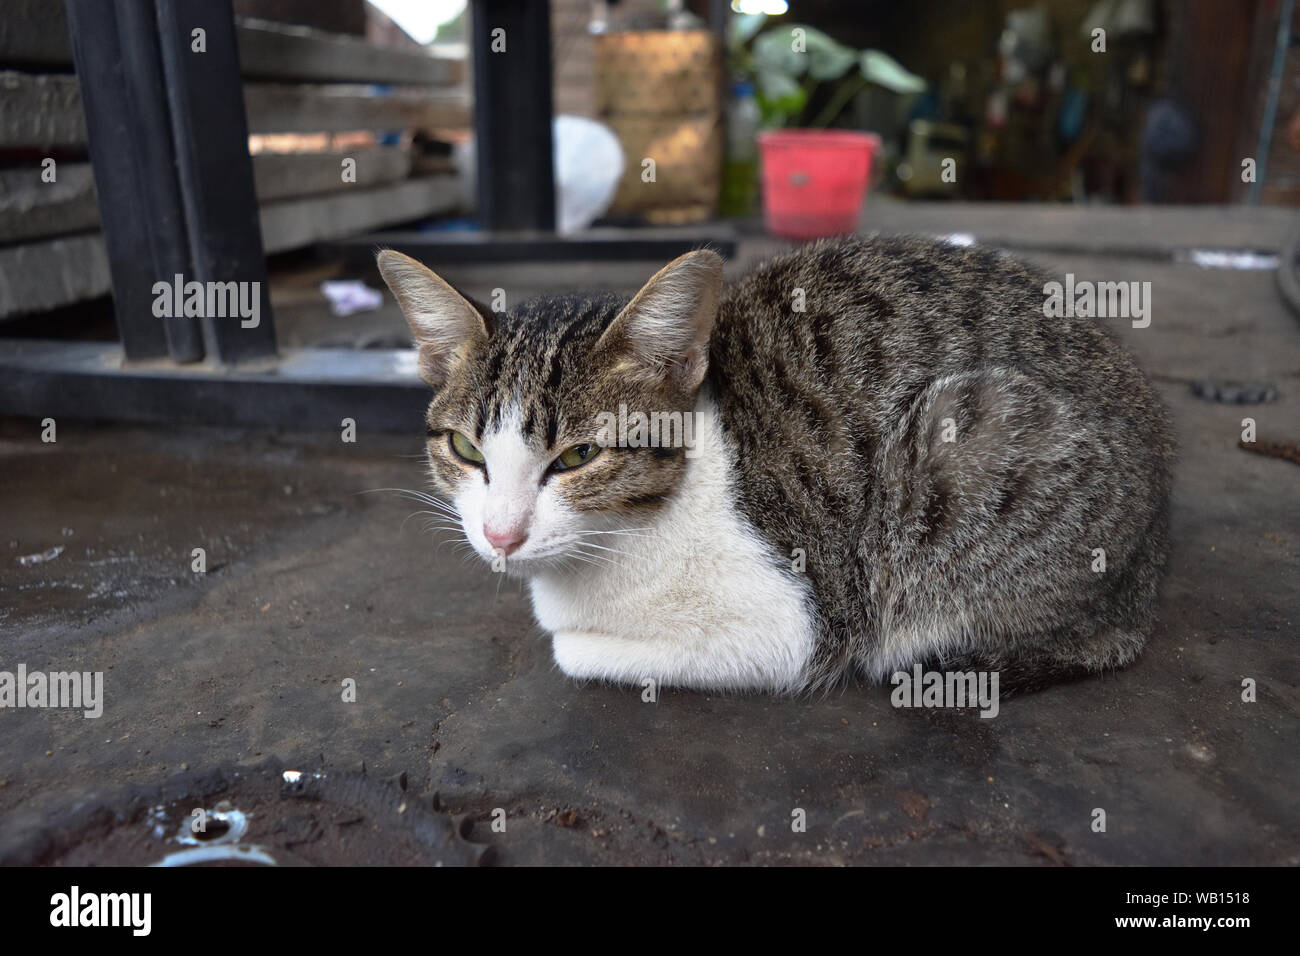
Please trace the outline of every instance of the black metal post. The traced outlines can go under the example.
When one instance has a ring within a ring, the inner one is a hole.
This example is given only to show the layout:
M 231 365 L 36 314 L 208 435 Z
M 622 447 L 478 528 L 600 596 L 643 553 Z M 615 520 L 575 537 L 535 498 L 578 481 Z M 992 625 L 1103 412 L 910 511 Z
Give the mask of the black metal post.
M 555 230 L 554 175 L 552 137 L 552 91 L 549 1 L 543 0 L 473 0 L 471 46 L 474 76 L 478 214 L 479 222 L 486 230 Z
M 67 0 L 69 28 L 85 116 L 104 235 L 112 277 L 116 317 L 126 358 L 136 360 L 169 356 L 178 361 L 198 361 L 204 355 L 201 331 L 193 319 L 155 317 L 153 284 L 190 271 L 180 189 L 173 161 L 168 108 L 151 4 L 124 0 Z
M 155 0 L 160 45 L 172 124 L 173 146 L 180 183 L 194 277 L 201 282 L 257 283 L 258 325 L 247 327 L 241 317 L 204 317 L 209 350 L 223 363 L 230 364 L 275 356 L 276 344 L 251 158 L 248 149 L 248 132 L 231 0 Z M 203 52 L 195 51 L 197 30 L 203 31 Z
M 70 34 L 86 118 L 104 235 L 113 279 L 115 311 L 126 357 L 131 360 L 169 356 L 177 361 L 198 361 L 208 354 L 227 364 L 275 355 L 275 339 L 265 271 L 230 0 L 67 0 Z M 155 284 L 173 285 L 178 274 L 185 283 L 231 282 L 257 284 L 257 325 L 245 328 L 242 316 L 156 316 Z

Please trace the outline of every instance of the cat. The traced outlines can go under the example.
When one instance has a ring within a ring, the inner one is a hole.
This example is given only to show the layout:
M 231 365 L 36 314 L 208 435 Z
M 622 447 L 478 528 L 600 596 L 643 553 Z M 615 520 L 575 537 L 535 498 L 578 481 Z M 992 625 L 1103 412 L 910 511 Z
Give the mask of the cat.
M 425 266 L 391 249 L 379 252 L 378 267 L 412 328 L 421 376 L 436 390 L 427 414 L 429 471 L 478 555 L 527 580 L 537 622 L 551 635 L 555 663 L 571 678 L 723 691 L 812 692 L 857 679 L 879 682 L 916 665 L 998 672 L 1004 693 L 1121 667 L 1137 656 L 1153 626 L 1166 547 L 1172 442 L 1166 412 L 1141 372 L 1095 320 L 1044 316 L 1044 276 L 1003 253 L 921 239 L 850 238 L 809 243 L 724 288 L 722 259 L 707 249 L 688 253 L 659 270 L 633 298 L 602 294 L 538 297 L 500 315 L 462 296 Z M 691 423 L 656 444 L 611 423 L 637 414 Z

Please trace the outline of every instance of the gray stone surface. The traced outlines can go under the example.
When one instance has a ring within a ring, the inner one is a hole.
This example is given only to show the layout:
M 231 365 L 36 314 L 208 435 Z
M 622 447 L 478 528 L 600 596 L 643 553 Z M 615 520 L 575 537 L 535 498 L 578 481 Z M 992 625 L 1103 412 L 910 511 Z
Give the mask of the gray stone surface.
M 425 533 L 415 506 L 377 488 L 423 488 L 418 422 L 407 439 L 362 434 L 354 446 L 328 435 L 60 424 L 57 445 L 41 444 L 36 422 L 9 420 L 0 429 L 0 668 L 105 670 L 107 707 L 99 721 L 52 711 L 0 712 L 0 819 L 98 787 L 155 781 L 177 770 L 275 757 L 386 776 L 407 770 L 412 787 L 478 819 L 473 838 L 496 845 L 501 863 L 1300 864 L 1300 814 L 1296 813 L 1300 595 L 1300 469 L 1237 449 L 1242 415 L 1256 417 L 1261 438 L 1300 440 L 1300 324 L 1279 304 L 1270 272 L 1211 272 L 1166 264 L 1075 256 L 1043 258 L 1050 269 L 1086 278 L 1151 280 L 1155 311 L 1150 329 L 1120 328 L 1170 404 L 1181 444 L 1173 519 L 1174 551 L 1158 629 L 1146 653 L 1126 671 L 1002 702 L 1001 714 L 893 709 L 887 687 L 856 687 L 813 701 L 667 691 L 652 705 L 631 689 L 574 685 L 554 668 L 519 587 L 467 559 L 453 540 Z M 1186 381 L 1199 376 L 1269 378 L 1281 391 L 1277 403 L 1245 410 L 1195 400 Z M 58 558 L 24 568 L 16 558 L 63 545 Z M 207 548 L 209 573 L 190 573 L 191 548 Z M 499 806 L 509 815 L 506 833 L 493 833 L 485 820 Z M 358 679 L 358 703 L 341 703 L 340 681 Z M 1241 702 L 1242 678 L 1258 681 L 1258 702 Z M 1094 808 L 1107 811 L 1107 833 L 1091 832 Z M 793 810 L 807 811 L 807 833 L 791 832 Z

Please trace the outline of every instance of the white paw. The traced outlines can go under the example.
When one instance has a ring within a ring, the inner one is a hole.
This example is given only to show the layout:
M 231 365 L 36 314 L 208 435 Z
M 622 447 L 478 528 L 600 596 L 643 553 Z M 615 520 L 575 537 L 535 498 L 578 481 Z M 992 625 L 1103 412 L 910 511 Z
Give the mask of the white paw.
M 607 635 L 582 632 L 556 632 L 553 636 L 553 651 L 556 664 L 568 677 L 584 680 L 599 680 L 623 683 L 638 683 L 647 674 L 637 674 L 636 655 L 629 646 L 632 642 L 626 639 Z

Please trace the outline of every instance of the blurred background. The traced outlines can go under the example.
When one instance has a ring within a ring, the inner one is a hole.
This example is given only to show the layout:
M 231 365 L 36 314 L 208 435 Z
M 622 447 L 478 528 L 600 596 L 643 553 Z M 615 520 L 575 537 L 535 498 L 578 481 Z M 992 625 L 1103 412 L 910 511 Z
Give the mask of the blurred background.
M 1300 193 L 1300 60 L 1292 46 L 1293 0 L 1105 0 L 872 2 L 868 0 L 248 0 L 136 4 L 6 0 L 0 36 L 0 344 L 8 368 L 23 370 L 27 383 L 0 393 L 1 410 L 34 414 L 92 361 L 133 389 L 132 362 L 161 360 L 174 372 L 275 366 L 331 381 L 357 375 L 414 388 L 408 363 L 376 357 L 365 367 L 294 349 L 395 350 L 410 343 L 370 264 L 375 248 L 391 245 L 426 261 L 471 295 L 520 297 L 587 284 L 634 290 L 655 263 L 706 244 L 730 256 L 733 273 L 795 241 L 849 232 L 923 232 L 1027 248 L 1059 248 L 1085 233 L 1110 251 L 1222 246 L 1235 253 L 1276 253 Z M 153 284 L 177 274 L 200 280 L 260 282 L 260 328 L 153 316 Z M 112 417 L 204 420 L 204 408 L 171 401 L 152 387 L 125 401 L 116 385 L 100 410 Z M 1205 204 L 1238 210 L 1177 221 L 1131 215 L 1141 209 Z M 222 406 L 238 420 L 282 422 L 260 402 Z M 385 421 L 394 428 L 417 403 L 412 392 Z

